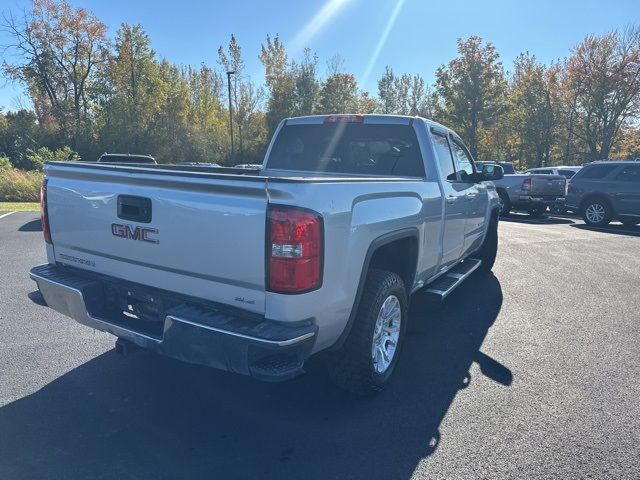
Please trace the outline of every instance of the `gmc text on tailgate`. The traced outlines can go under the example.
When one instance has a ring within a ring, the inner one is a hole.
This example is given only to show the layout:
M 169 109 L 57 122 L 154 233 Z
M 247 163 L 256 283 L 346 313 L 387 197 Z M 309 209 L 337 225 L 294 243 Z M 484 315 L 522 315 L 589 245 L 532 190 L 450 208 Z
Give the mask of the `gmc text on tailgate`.
M 417 293 L 443 299 L 474 272 L 490 272 L 496 257 L 499 199 L 492 181 L 502 178 L 502 167 L 489 163 L 478 172 L 467 148 L 455 133 L 439 124 L 417 117 L 373 115 L 331 115 L 284 119 L 278 127 L 260 169 L 163 165 L 130 165 L 48 162 L 42 190 L 42 219 L 48 262 L 30 271 L 49 307 L 87 326 L 115 335 L 120 348 L 138 346 L 185 361 L 275 381 L 299 375 L 308 356 L 326 350 L 329 373 L 337 384 L 360 395 L 378 391 L 388 383 L 399 357 L 407 327 L 408 296 Z

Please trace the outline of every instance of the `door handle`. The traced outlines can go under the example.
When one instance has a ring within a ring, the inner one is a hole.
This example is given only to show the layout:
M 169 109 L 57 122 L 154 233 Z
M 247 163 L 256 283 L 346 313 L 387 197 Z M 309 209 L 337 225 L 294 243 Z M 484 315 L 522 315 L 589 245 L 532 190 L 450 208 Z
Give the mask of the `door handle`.
M 446 200 L 447 200 L 447 203 L 452 204 L 456 202 L 457 197 L 453 195 L 449 195 Z
M 469 200 L 473 200 L 476 196 L 478 194 L 474 193 L 468 193 L 467 192 L 466 197 Z

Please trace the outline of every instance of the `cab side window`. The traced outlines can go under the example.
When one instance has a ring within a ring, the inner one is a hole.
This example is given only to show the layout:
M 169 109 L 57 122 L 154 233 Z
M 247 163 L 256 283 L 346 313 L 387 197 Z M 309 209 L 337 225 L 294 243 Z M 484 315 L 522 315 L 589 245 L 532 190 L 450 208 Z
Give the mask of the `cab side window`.
M 437 160 L 443 177 L 448 181 L 456 181 L 457 179 L 455 171 L 454 164 L 448 140 L 444 135 L 434 132 L 432 136 L 437 156 Z
M 457 181 L 468 182 L 470 177 L 474 172 L 473 162 L 470 156 L 464 148 L 459 144 L 455 141 L 453 141 L 452 146 L 457 177 Z

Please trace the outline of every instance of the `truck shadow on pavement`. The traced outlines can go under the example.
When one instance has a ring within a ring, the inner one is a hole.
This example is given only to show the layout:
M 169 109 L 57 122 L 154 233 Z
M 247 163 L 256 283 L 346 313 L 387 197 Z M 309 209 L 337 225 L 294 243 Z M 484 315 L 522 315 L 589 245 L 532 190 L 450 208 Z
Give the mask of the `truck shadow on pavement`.
M 412 299 L 411 326 L 392 386 L 374 398 L 358 399 L 331 386 L 319 359 L 310 361 L 307 375 L 286 383 L 270 384 L 235 375 L 181 363 L 142 351 L 125 358 L 109 351 L 72 370 L 32 394 L 0 408 L 0 477 L 7 480 L 18 478 L 288 478 L 362 478 L 409 479 L 421 460 L 433 453 L 446 438 L 440 438 L 440 425 L 459 391 L 471 385 L 470 367 L 476 361 L 482 374 L 507 387 L 513 381 L 510 370 L 479 350 L 502 305 L 501 283 L 492 275 L 472 277 L 438 307 L 420 298 Z
M 18 231 L 23 232 L 37 232 L 42 231 L 41 221 L 42 220 L 38 219 L 37 220 L 33 220 L 26 223 L 19 228 Z

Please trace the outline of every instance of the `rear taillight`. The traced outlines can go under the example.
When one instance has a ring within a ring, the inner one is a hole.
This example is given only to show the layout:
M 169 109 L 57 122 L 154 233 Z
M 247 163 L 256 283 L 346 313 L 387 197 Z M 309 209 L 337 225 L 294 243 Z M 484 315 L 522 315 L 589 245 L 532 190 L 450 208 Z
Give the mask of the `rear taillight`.
M 44 237 L 46 243 L 52 244 L 49 222 L 48 214 L 47 199 L 47 181 L 48 180 L 44 179 L 41 186 L 40 195 L 41 222 L 41 225 Z
M 524 178 L 522 184 L 522 190 L 531 190 L 532 183 L 532 179 L 530 178 Z
M 322 217 L 318 214 L 309 210 L 285 206 L 271 206 L 268 211 L 267 237 L 268 241 L 267 250 L 267 290 L 278 293 L 301 293 L 316 289 L 321 285 L 322 275 L 323 233 L 323 224 Z

